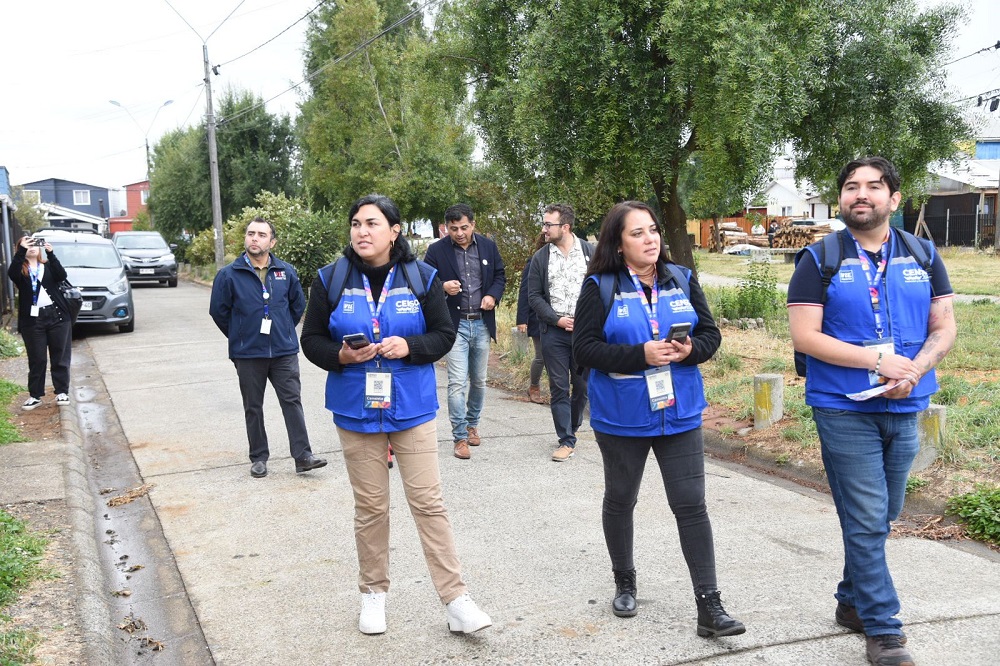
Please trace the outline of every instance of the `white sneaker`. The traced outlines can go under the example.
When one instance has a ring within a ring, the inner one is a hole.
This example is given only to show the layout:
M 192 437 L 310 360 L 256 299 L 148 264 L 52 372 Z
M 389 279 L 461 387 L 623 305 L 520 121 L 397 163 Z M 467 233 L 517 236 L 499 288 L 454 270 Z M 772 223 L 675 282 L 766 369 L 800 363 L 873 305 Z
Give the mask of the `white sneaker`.
M 23 403 L 22 408 L 25 411 L 29 411 L 33 410 L 42 404 L 42 401 L 33 397 L 31 397 Z
M 370 589 L 369 593 L 362 593 L 361 598 L 362 605 L 359 620 L 359 630 L 365 634 L 380 634 L 386 632 L 386 622 L 385 609 L 386 593 L 382 592 L 375 592 Z
M 454 633 L 472 633 L 491 626 L 492 622 L 489 616 L 484 612 L 480 610 L 470 596 L 466 593 L 446 605 L 449 630 Z
M 61 393 L 56 395 L 56 401 L 57 405 L 70 405 L 70 399 L 68 395 L 64 393 Z

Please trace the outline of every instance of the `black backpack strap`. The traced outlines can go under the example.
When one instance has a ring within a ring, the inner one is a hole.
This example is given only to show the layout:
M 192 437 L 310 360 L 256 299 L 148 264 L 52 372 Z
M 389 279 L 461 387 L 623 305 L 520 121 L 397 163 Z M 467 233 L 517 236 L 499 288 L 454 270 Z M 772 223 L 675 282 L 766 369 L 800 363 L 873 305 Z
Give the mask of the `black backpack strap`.
M 666 265 L 674 280 L 685 294 L 690 301 L 690 281 L 682 268 L 676 264 L 668 262 Z
M 600 300 L 604 306 L 605 315 L 604 320 L 610 312 L 610 310 L 614 299 L 614 295 L 618 288 L 618 283 L 617 274 L 601 273 L 599 277 Z
M 344 288 L 346 284 L 350 267 L 350 261 L 345 257 L 341 257 L 331 264 L 324 267 L 319 271 L 318 276 L 326 289 L 328 294 L 328 298 L 331 308 L 331 312 L 336 310 Z
M 898 235 L 910 254 L 920 265 L 923 270 L 927 273 L 931 286 L 933 297 L 933 259 L 928 253 L 923 243 L 920 239 L 909 233 L 904 230 L 897 229 Z
M 832 277 L 839 271 L 843 258 L 843 242 L 846 231 L 842 230 L 827 235 L 809 247 L 816 249 L 822 285 L 822 298 L 821 303 L 825 304 L 828 288 L 832 281 Z M 809 248 L 804 248 L 795 255 L 795 266 L 809 252 Z
M 411 291 L 416 296 L 422 307 L 425 303 L 427 294 L 426 286 L 420 272 L 419 267 L 416 261 L 407 261 L 402 264 L 404 275 Z

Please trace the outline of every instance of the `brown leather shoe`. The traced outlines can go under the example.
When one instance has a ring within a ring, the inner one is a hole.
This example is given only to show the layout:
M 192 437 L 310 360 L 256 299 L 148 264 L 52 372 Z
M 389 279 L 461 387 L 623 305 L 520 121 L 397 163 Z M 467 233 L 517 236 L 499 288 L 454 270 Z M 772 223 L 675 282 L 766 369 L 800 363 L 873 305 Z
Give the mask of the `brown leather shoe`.
M 544 404 L 544 401 L 541 395 L 540 388 L 539 386 L 529 386 L 528 393 L 530 401 L 537 404 Z
M 469 446 L 478 446 L 482 443 L 476 427 L 467 427 L 468 441 Z
M 469 459 L 471 455 L 468 446 L 468 440 L 463 439 L 455 442 L 454 449 L 454 457 L 461 459 Z

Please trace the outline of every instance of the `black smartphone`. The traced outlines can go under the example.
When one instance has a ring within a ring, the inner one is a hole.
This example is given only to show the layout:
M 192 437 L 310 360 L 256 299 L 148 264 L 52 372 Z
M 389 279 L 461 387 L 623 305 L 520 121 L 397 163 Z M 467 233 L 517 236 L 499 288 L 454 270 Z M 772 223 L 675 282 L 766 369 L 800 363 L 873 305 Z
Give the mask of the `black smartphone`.
M 368 346 L 370 342 L 364 333 L 356 333 L 343 336 L 343 341 L 352 349 L 360 349 Z
M 31 240 L 30 245 L 37 247 L 44 247 L 46 243 L 46 239 L 43 237 L 32 237 Z
M 668 340 L 682 342 L 689 336 L 692 324 L 688 322 L 681 323 L 675 323 L 671 325 L 667 333 L 666 339 Z

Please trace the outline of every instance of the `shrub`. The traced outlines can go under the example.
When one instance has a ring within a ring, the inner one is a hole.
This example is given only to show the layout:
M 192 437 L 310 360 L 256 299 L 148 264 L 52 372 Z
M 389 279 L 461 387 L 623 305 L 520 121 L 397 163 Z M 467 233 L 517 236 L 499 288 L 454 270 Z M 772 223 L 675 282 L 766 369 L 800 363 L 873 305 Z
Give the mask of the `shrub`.
M 950 514 L 958 516 L 965 525 L 970 536 L 1000 546 L 1000 488 L 981 484 L 976 486 L 975 491 L 950 498 L 947 502 L 947 509 Z
M 778 290 L 776 279 L 768 263 L 750 262 L 745 277 L 741 278 L 739 285 L 735 290 L 727 288 L 721 290 L 719 305 L 716 315 L 730 319 L 755 318 L 773 319 L 782 313 L 782 304 L 784 300 Z

